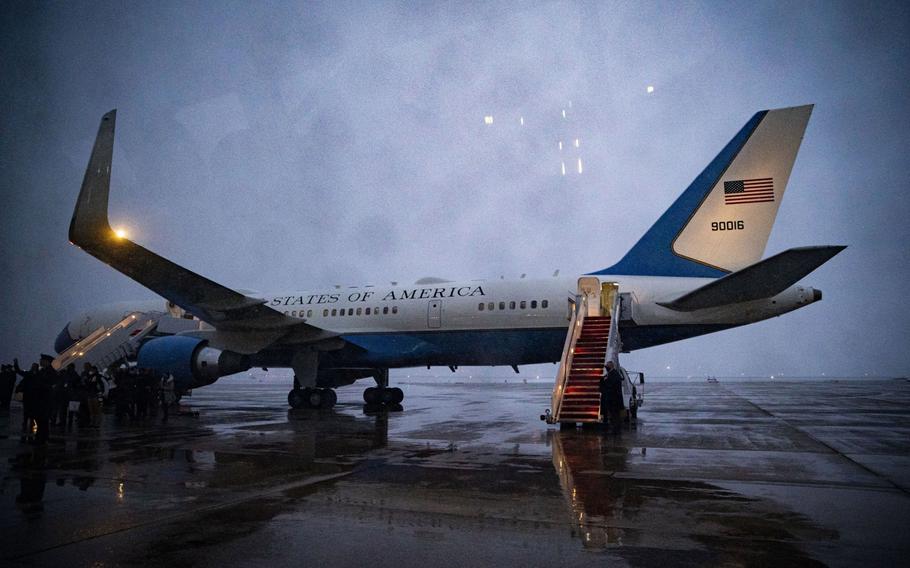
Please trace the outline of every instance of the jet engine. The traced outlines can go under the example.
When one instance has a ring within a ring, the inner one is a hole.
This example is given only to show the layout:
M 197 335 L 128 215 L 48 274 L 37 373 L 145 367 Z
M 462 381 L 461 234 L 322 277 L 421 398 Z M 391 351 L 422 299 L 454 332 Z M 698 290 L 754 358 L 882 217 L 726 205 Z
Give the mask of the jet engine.
M 182 391 L 211 384 L 221 377 L 245 371 L 251 366 L 248 356 L 230 351 L 216 349 L 208 346 L 207 340 L 186 336 L 168 336 L 151 340 L 144 344 L 138 353 L 137 366 L 141 368 L 150 368 L 163 375 L 170 374 L 174 376 L 177 389 Z

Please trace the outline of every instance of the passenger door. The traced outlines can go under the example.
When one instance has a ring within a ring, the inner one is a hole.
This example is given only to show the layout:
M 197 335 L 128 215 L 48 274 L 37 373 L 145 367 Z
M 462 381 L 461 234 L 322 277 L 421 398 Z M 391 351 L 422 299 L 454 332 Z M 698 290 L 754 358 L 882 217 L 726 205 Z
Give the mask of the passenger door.
M 441 322 L 442 300 L 432 300 L 428 303 L 427 320 L 428 329 L 437 329 L 441 327 Z

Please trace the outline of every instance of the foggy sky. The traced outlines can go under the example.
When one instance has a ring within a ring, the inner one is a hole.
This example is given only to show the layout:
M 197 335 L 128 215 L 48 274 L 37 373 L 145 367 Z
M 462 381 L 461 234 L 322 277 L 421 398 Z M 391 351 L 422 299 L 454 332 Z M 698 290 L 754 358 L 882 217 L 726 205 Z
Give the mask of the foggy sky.
M 5 2 L 0 9 L 2 248 L 0 252 L 0 360 L 31 360 L 51 347 L 58 330 L 80 310 L 107 302 L 154 297 L 148 291 L 67 243 L 67 228 L 101 114 L 118 108 L 111 200 L 111 221 L 129 227 L 132 240 L 227 286 L 269 293 L 336 285 L 407 283 L 426 275 L 453 278 L 545 277 L 594 271 L 615 263 L 758 109 L 816 103 L 765 256 L 796 246 L 845 243 L 849 248 L 802 282 L 825 291 L 822 302 L 770 321 L 625 355 L 623 365 L 655 374 L 901 375 L 910 372 L 910 309 L 906 300 L 910 235 L 907 165 L 910 10 L 902 3 L 726 3 L 533 3 L 514 9 L 511 3 L 245 3 Z M 567 151 L 569 174 L 561 177 L 558 141 L 580 141 Z M 572 168 L 578 156 L 584 161 L 581 176 Z

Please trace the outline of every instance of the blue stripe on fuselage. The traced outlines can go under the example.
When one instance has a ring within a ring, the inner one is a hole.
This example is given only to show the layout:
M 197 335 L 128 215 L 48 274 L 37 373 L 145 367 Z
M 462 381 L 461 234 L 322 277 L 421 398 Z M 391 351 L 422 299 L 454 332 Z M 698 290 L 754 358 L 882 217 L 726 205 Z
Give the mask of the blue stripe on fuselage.
M 349 334 L 341 337 L 350 344 L 339 350 L 320 354 L 320 368 L 392 368 L 453 365 L 524 365 L 559 361 L 568 328 L 554 328 L 406 332 Z M 624 350 L 632 351 L 735 327 L 729 324 L 698 325 L 627 326 L 620 329 Z M 258 366 L 290 366 L 291 351 L 267 351 L 254 356 L 254 364 Z
M 565 339 L 567 327 L 553 328 L 453 331 L 430 331 L 418 332 L 345 335 L 341 338 L 353 345 L 334 352 L 327 353 L 326 357 L 330 362 L 351 365 L 402 367 L 426 365 L 503 365 L 539 363 L 559 361 Z

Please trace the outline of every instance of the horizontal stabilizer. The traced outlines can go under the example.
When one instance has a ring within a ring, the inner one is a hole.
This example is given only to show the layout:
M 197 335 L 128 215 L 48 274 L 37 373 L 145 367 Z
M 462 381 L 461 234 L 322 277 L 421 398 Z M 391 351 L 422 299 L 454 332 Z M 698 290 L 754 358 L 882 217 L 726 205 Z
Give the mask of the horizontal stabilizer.
M 657 302 L 662 306 L 678 311 L 692 311 L 771 297 L 785 290 L 826 262 L 847 247 L 844 246 L 815 246 L 790 249 L 758 262 L 710 283 L 669 302 Z

